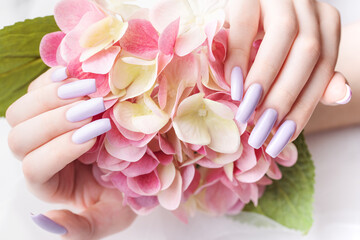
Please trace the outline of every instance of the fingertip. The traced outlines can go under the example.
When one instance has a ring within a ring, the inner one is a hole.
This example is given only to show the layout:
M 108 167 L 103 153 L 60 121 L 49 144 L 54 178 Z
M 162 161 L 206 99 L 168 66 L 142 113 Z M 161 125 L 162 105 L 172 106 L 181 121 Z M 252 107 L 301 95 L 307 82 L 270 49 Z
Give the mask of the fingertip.
M 351 100 L 352 94 L 351 88 L 347 83 L 345 76 L 339 72 L 336 72 L 333 77 L 330 81 L 325 91 L 321 100 L 323 104 L 332 106 L 335 105 L 342 105 L 346 104 Z

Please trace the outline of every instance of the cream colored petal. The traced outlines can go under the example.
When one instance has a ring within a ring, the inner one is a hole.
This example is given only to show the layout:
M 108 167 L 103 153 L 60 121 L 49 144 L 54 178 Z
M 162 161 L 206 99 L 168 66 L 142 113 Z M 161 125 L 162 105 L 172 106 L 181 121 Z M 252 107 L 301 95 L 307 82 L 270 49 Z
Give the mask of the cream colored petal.
M 214 113 L 219 116 L 220 116 L 225 119 L 232 120 L 234 119 L 234 114 L 232 110 L 227 106 L 221 103 L 207 99 L 204 99 L 204 102 L 208 110 L 212 111 Z
M 203 99 L 204 95 L 203 93 L 199 93 L 191 96 L 182 101 L 179 106 L 177 112 L 177 117 L 183 116 L 189 114 L 197 114 L 198 110 L 204 106 L 204 102 Z
M 234 163 L 230 163 L 224 166 L 224 171 L 229 180 L 232 182 L 234 178 L 234 173 L 233 175 L 234 167 Z
M 165 166 L 160 164 L 157 169 L 159 178 L 162 186 L 161 190 L 164 190 L 170 187 L 174 180 L 175 179 L 176 171 L 175 167 L 173 163 L 170 164 Z
M 132 119 L 136 112 L 139 112 L 138 106 L 137 105 L 130 102 L 124 101 L 126 102 L 120 102 L 116 104 L 113 108 L 113 111 L 115 119 L 121 126 L 129 130 L 134 132 L 138 132 L 138 130 L 133 124 Z
M 188 114 L 184 116 L 176 117 L 173 122 L 173 126 L 177 136 L 181 140 L 188 143 L 199 145 L 206 145 L 210 144 L 211 140 L 211 138 L 203 117 L 199 117 L 197 113 L 198 112 L 196 112 L 192 114 Z
M 236 152 L 240 146 L 240 134 L 236 124 L 233 120 L 227 119 L 222 118 L 210 111 L 208 111 L 208 114 L 205 120 L 209 133 L 211 137 L 211 143 L 207 146 L 217 152 L 230 154 Z

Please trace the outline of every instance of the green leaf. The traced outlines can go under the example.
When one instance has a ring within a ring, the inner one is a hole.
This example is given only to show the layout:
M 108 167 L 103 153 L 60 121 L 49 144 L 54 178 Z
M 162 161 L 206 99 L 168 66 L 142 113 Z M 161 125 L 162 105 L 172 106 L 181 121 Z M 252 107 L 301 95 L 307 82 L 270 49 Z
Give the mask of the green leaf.
M 33 80 L 46 71 L 48 68 L 41 60 L 39 52 L 39 45 L 43 36 L 51 32 L 59 31 L 53 16 L 47 16 L 49 17 L 38 18 L 30 20 L 26 20 L 4 28 L 0 30 L 0 116 L 4 116 L 7 108 L 16 100 L 26 93 L 29 84 Z
M 295 141 L 299 154 L 297 163 L 292 168 L 280 167 L 283 175 L 282 179 L 278 181 L 274 181 L 272 185 L 268 186 L 263 196 L 259 201 L 258 207 L 254 207 L 252 203 L 247 205 L 243 211 L 254 212 L 264 215 L 289 228 L 301 231 L 306 234 L 311 228 L 313 221 L 312 215 L 313 209 L 313 203 L 315 168 L 306 144 L 304 136 L 300 135 L 298 139 Z M 235 215 L 234 219 L 240 218 Z

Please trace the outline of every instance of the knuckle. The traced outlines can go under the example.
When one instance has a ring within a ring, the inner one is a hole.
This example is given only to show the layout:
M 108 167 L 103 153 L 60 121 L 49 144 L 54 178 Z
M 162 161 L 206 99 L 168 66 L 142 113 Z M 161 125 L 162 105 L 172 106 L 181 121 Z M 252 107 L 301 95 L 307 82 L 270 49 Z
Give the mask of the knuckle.
M 298 112 L 297 116 L 301 116 L 296 118 L 297 124 L 297 128 L 299 129 L 303 129 L 309 120 L 315 108 L 313 105 L 303 101 L 299 101 L 297 104 L 297 112 Z
M 321 53 L 321 46 L 320 39 L 315 37 L 306 37 L 308 38 L 304 38 L 302 42 L 302 47 L 303 51 L 308 54 L 313 56 L 318 59 L 320 57 Z
M 31 155 L 26 155 L 24 159 L 22 164 L 22 168 L 23 174 L 26 180 L 30 183 L 35 183 L 39 181 L 39 178 L 37 173 L 34 169 L 32 162 Z
M 21 148 L 19 142 L 18 133 L 17 135 L 17 130 L 16 128 L 12 128 L 8 136 L 8 145 L 11 151 L 16 155 L 20 155 L 22 149 Z
M 293 16 L 287 15 L 284 16 L 277 19 L 279 20 L 274 21 L 274 23 L 273 27 L 279 29 L 280 29 L 290 36 L 296 36 L 299 30 L 299 26 L 297 18 Z

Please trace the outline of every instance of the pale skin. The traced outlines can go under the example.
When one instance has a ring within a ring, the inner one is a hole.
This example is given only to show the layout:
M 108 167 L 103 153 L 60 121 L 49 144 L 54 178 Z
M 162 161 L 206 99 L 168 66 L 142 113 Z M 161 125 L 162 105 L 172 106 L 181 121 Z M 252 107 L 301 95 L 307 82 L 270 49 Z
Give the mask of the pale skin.
M 51 69 L 37 79 L 30 85 L 28 93 L 9 108 L 6 115 L 8 121 L 13 128 L 9 136 L 9 147 L 22 162 L 24 175 L 30 189 L 37 197 L 48 202 L 69 204 L 81 209 L 80 213 L 76 214 L 66 210 L 58 210 L 45 213 L 45 215 L 66 228 L 69 232 L 61 237 L 65 239 L 98 239 L 123 230 L 130 226 L 137 216 L 127 207 L 122 207 L 122 195 L 116 190 L 105 189 L 98 184 L 92 175 L 91 168 L 80 163 L 75 160 L 90 149 L 95 143 L 94 139 L 81 145 L 74 144 L 71 140 L 72 132 L 91 121 L 91 118 L 77 123 L 70 123 L 65 118 L 66 110 L 83 99 L 60 100 L 56 93 L 57 87 L 75 79 L 70 79 L 61 83 L 52 83 L 50 79 Z M 340 30 L 337 11 L 327 5 L 318 4 L 313 1 L 298 1 L 267 0 L 267 2 L 277 1 L 279 9 L 271 10 L 269 5 L 267 11 L 278 11 L 293 20 L 294 25 L 290 24 L 273 29 L 275 37 L 268 37 L 269 40 L 259 52 L 259 59 L 252 68 L 245 72 L 245 90 L 251 82 L 260 81 L 266 92 L 258 109 L 262 110 L 275 102 L 286 101 L 283 108 L 277 107 L 280 114 L 278 124 L 285 119 L 296 119 L 298 126 L 295 137 L 304 127 L 320 100 L 330 105 L 343 97 L 344 92 L 327 89 L 328 84 L 333 79 L 338 50 Z M 343 29 L 339 60 L 336 69 L 344 74 L 352 88 L 354 97 L 349 105 L 338 107 L 318 107 L 308 127 L 309 131 L 313 131 L 360 123 L 360 113 L 355 110 L 360 108 L 360 71 L 356 63 L 360 62 L 360 47 L 356 46 L 360 39 L 360 23 Z M 259 17 L 266 34 L 270 34 L 272 24 L 276 24 L 276 14 L 263 18 L 264 13 L 252 14 L 238 14 L 239 18 L 233 18 L 230 22 L 230 26 L 239 25 L 231 30 L 230 53 L 226 66 L 227 76 L 234 65 L 239 65 L 247 70 L 248 54 L 258 29 L 254 30 L 254 17 Z M 234 9 L 256 9 L 263 1 L 245 0 L 237 0 Z M 316 16 L 329 24 L 318 25 Z M 335 121 L 325 123 L 322 118 L 324 115 Z M 300 34 L 293 34 L 287 27 L 298 29 Z M 306 14 L 300 17 L 294 10 L 296 1 L 296 9 Z M 313 52 L 314 48 L 318 54 L 298 54 L 304 51 Z M 274 66 L 263 65 L 269 57 Z M 287 85 L 286 79 L 293 79 L 293 85 Z M 340 76 L 338 80 L 345 85 L 345 79 Z M 322 44 L 320 35 L 328 40 Z M 286 61 L 286 57 L 294 59 Z

